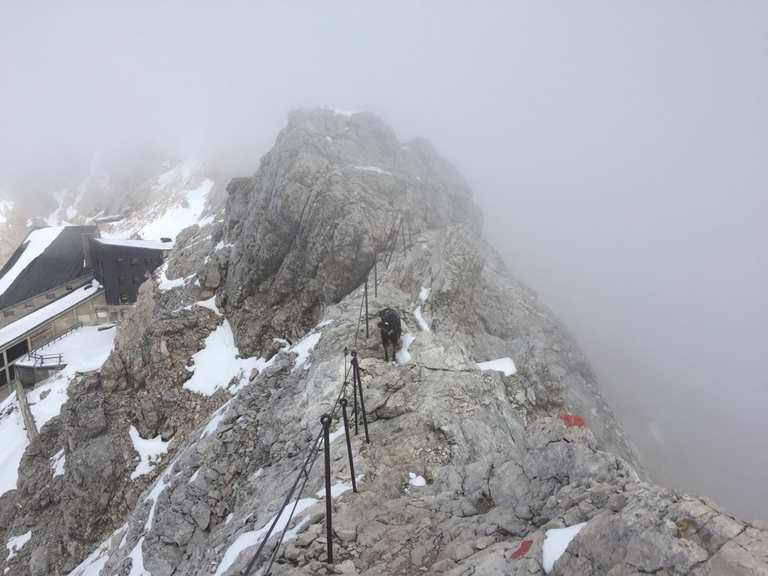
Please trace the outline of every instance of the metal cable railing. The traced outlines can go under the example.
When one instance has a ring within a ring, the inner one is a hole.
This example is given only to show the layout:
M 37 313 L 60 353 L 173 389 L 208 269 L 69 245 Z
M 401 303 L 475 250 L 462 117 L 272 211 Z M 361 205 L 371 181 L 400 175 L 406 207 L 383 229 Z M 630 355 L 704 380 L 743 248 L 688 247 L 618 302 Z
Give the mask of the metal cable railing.
M 278 538 L 272 546 L 269 554 L 265 559 L 266 569 L 261 573 L 265 576 L 270 576 L 272 568 L 277 559 L 287 530 L 294 518 L 298 505 L 322 446 L 326 453 L 326 494 L 327 563 L 333 563 L 331 516 L 331 501 L 332 497 L 330 488 L 329 429 L 330 424 L 337 415 L 338 409 L 342 408 L 350 471 L 351 471 L 353 491 L 357 492 L 350 436 L 350 429 L 347 419 L 346 408 L 347 404 L 346 397 L 351 375 L 353 388 L 354 404 L 355 435 L 358 427 L 358 393 L 364 427 L 366 444 L 370 442 L 360 374 L 359 360 L 357 356 L 357 346 L 364 313 L 366 324 L 366 337 L 369 337 L 368 322 L 368 285 L 370 274 L 370 270 L 364 282 L 351 353 L 351 362 L 347 365 L 348 348 L 344 348 L 344 379 L 341 388 L 329 413 L 323 415 L 321 419 L 322 427 L 310 445 L 307 454 L 266 533 L 262 538 L 256 551 L 244 570 L 243 575 L 250 575 L 262 555 L 282 518 L 284 512 L 290 507 L 290 511 Z M 383 253 L 385 265 L 389 268 L 398 240 L 402 232 L 404 254 L 409 246 L 406 240 L 404 225 L 405 217 L 401 215 L 398 223 L 394 224 L 388 236 Z M 377 266 L 379 256 L 377 251 L 374 264 L 375 288 L 377 289 L 379 280 Z

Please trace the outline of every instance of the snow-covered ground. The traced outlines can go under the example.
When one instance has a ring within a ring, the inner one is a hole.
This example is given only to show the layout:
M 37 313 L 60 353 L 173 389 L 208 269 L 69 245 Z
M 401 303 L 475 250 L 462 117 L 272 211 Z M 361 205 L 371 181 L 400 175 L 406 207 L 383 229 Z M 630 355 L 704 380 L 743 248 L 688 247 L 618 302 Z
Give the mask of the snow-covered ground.
M 225 319 L 206 339 L 204 347 L 193 356 L 193 365 L 186 368 L 193 373 L 192 377 L 183 384 L 184 388 L 200 394 L 210 396 L 220 389 L 229 389 L 230 392 L 235 393 L 246 384 L 253 369 L 262 371 L 270 365 L 272 361 L 261 358 L 241 358 L 229 322 Z M 289 350 L 297 354 L 294 370 L 309 367 L 308 362 L 312 351 L 319 341 L 322 335 L 320 331 L 312 331 Z M 202 306 L 209 307 L 218 313 L 215 303 L 205 301 L 196 303 Z
M 587 523 L 586 522 L 566 528 L 547 530 L 543 547 L 543 566 L 545 573 L 549 574 L 552 570 L 554 565 L 566 550 L 570 543 Z
M 194 365 L 186 369 L 193 373 L 192 377 L 183 384 L 184 388 L 197 393 L 210 396 L 220 389 L 226 389 L 233 379 L 237 378 L 239 384 L 248 378 L 253 368 L 262 369 L 266 366 L 266 360 L 254 358 L 240 358 L 230 323 L 225 319 L 222 324 L 207 337 L 203 348 L 193 356 Z
M 135 213 L 125 219 L 102 227 L 102 238 L 125 238 L 137 235 L 144 240 L 158 240 L 165 237 L 175 241 L 177 235 L 184 229 L 195 224 L 204 225 L 212 221 L 211 217 L 202 217 L 215 181 L 203 176 L 203 170 L 200 162 L 188 161 L 173 166 L 150 182 L 150 198 L 145 209 Z
M 502 358 L 490 361 L 478 363 L 477 365 L 482 371 L 491 370 L 502 372 L 507 376 L 514 375 L 517 371 L 514 361 L 508 357 Z
M 84 327 L 73 332 L 61 340 L 50 345 L 44 352 L 49 353 L 53 349 L 62 351 L 68 364 L 64 369 L 54 374 L 27 394 L 33 416 L 39 429 L 51 419 L 59 414 L 62 406 L 68 398 L 67 389 L 71 380 L 78 371 L 86 371 L 98 369 L 106 360 L 111 350 L 115 333 L 114 328 L 100 331 L 95 327 Z M 26 433 L 15 393 L 13 393 L 0 404 L 0 436 L 3 440 L 3 447 L 0 453 L 0 495 L 16 487 L 18 476 L 18 466 L 28 444 Z M 61 464 L 52 462 L 52 466 L 61 466 L 63 471 L 64 462 L 62 453 Z
M 81 371 L 95 370 L 101 367 L 110 353 L 116 330 L 111 324 L 99 326 L 87 326 L 79 328 L 61 339 L 48 344 L 36 350 L 39 354 L 48 355 L 61 355 L 65 363 L 73 363 L 77 366 L 76 370 Z M 32 365 L 33 361 L 26 357 L 21 359 L 18 363 Z

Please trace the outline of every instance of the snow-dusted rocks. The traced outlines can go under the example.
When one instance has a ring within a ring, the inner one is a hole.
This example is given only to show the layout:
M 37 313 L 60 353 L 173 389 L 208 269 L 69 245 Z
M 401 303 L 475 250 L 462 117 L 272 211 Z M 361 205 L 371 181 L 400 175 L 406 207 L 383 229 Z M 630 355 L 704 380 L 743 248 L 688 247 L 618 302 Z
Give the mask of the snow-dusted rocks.
M 547 532 L 588 523 L 560 555 L 546 552 L 559 576 L 591 574 L 741 575 L 766 573 L 768 532 L 728 516 L 711 503 L 660 488 L 646 482 L 632 450 L 598 391 L 587 362 L 550 314 L 527 289 L 512 280 L 479 234 L 479 219 L 461 177 L 422 140 L 402 146 L 383 123 L 369 115 L 302 112 L 294 116 L 255 176 L 231 183 L 225 226 L 194 227 L 179 234 L 167 277 L 190 280 L 163 292 L 154 281 L 143 284 L 135 309 L 119 330 L 114 351 L 100 372 L 74 379 L 59 418 L 51 418 L 20 466 L 18 489 L 0 497 L 0 518 L 7 520 L 6 538 L 32 531 L 31 539 L 5 567 L 23 576 L 52 573 L 97 576 L 231 576 L 242 572 L 271 519 L 277 519 L 287 541 L 277 558 L 275 575 L 324 573 L 323 477 L 317 464 L 289 500 L 302 508 L 291 523 L 278 512 L 319 431 L 319 418 L 333 406 L 345 378 L 345 347 L 357 345 L 372 444 L 364 445 L 362 434 L 352 439 L 356 467 L 367 481 L 353 494 L 339 421 L 330 452 L 337 565 L 343 573 L 399 576 L 403 574 L 543 576 Z M 390 230 L 393 203 L 413 215 L 413 243 L 405 255 L 400 245 L 370 298 L 371 316 L 386 305 L 399 310 L 406 326 L 408 359 L 402 363 L 383 363 L 378 335 L 357 331 L 362 286 L 382 234 Z M 183 387 L 207 361 L 201 355 L 227 320 L 233 334 L 220 355 L 238 360 L 236 351 L 266 362 L 244 385 L 202 394 Z M 132 479 L 137 457 L 128 431 L 133 426 L 142 439 L 159 438 L 169 449 L 148 473 Z M 476 360 L 513 357 L 517 374 L 478 369 Z M 419 299 L 432 332 L 417 330 L 415 294 Z M 51 462 L 65 447 L 65 474 L 56 476 Z M 354 166 L 377 166 L 391 173 L 355 170 Z

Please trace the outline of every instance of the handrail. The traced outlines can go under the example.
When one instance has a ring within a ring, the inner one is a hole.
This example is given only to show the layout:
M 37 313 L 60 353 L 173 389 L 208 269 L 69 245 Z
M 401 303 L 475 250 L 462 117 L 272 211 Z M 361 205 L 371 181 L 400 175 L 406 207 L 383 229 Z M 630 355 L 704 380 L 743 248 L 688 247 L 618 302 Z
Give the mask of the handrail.
M 330 448 L 327 440 L 328 425 L 336 417 L 339 407 L 346 409 L 346 397 L 350 374 L 352 372 L 352 383 L 355 394 L 354 402 L 355 420 L 357 416 L 357 394 L 359 390 L 365 430 L 366 443 L 370 443 L 362 393 L 363 393 L 356 348 L 364 311 L 368 323 L 367 305 L 368 301 L 368 286 L 371 270 L 364 281 L 352 350 L 352 363 L 347 367 L 346 362 L 349 349 L 344 349 L 345 368 L 344 380 L 338 395 L 329 413 L 323 416 L 324 427 L 314 438 L 309 447 L 308 452 L 280 506 L 262 538 L 256 551 L 241 574 L 251 574 L 266 548 L 270 539 L 275 533 L 277 524 L 286 509 L 291 507 L 285 527 L 287 528 L 293 520 L 298 502 L 301 497 L 322 445 L 327 452 Z M 404 254 L 412 245 L 412 231 L 406 220 L 405 216 L 401 214 L 398 222 L 394 223 L 385 241 L 382 256 L 388 269 L 399 239 L 402 234 Z M 273 564 L 277 560 L 286 530 L 283 529 L 265 560 L 266 568 L 261 573 L 270 576 Z M 345 416 L 345 429 L 347 429 L 347 442 L 353 486 L 355 482 L 349 433 Z M 330 518 L 328 518 L 328 555 L 327 562 L 332 563 L 332 532 L 330 528 Z M 326 498 L 331 498 L 329 487 L 330 468 L 326 463 Z M 377 286 L 378 278 L 376 265 L 379 254 L 378 249 L 372 266 Z M 326 502 L 327 508 L 326 515 L 330 509 L 330 502 Z M 411 240 L 406 238 L 406 226 Z
M 56 366 L 58 367 L 63 365 L 63 354 L 43 354 L 36 352 L 55 342 L 62 339 L 78 329 L 83 327 L 83 323 L 80 321 L 71 326 L 55 336 L 55 337 L 38 346 L 27 353 L 26 359 L 31 360 L 34 367 L 45 365 L 47 360 L 57 360 Z

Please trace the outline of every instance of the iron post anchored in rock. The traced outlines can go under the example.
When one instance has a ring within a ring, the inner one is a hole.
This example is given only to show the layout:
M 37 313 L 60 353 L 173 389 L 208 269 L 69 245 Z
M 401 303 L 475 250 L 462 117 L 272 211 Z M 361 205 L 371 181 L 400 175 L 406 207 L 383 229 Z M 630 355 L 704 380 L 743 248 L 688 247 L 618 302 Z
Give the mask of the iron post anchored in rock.
M 353 350 L 351 353 L 352 357 L 353 387 L 356 392 L 355 399 L 359 393 L 360 405 L 360 409 L 362 417 L 365 435 L 365 443 L 370 443 L 369 433 L 368 429 L 366 409 L 365 409 L 363 388 L 361 383 L 360 370 L 357 351 Z M 357 432 L 357 425 L 356 427 L 356 434 Z
M 14 382 L 15 389 L 20 410 L 27 434 L 29 442 L 34 441 L 38 436 L 38 432 L 34 418 L 30 409 L 26 393 L 20 379 L 16 378 Z
M 366 277 L 364 288 L 364 293 L 365 315 L 366 335 L 366 339 L 370 338 L 369 337 L 369 314 L 368 291 L 368 277 Z
M 357 493 L 358 492 L 356 484 L 355 472 L 353 458 L 353 454 L 351 444 L 351 437 L 348 419 L 347 410 L 348 402 L 346 398 L 342 398 L 340 402 L 342 412 L 343 424 L 345 432 L 346 443 L 352 486 L 353 492 Z
M 332 503 L 331 480 L 330 438 L 330 432 L 331 416 L 327 414 L 321 415 L 321 423 L 323 427 L 324 449 L 325 477 L 326 526 L 327 552 L 327 564 L 333 564 L 333 548 L 332 539 L 333 535 L 332 522 Z

